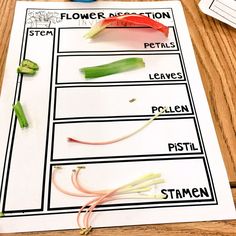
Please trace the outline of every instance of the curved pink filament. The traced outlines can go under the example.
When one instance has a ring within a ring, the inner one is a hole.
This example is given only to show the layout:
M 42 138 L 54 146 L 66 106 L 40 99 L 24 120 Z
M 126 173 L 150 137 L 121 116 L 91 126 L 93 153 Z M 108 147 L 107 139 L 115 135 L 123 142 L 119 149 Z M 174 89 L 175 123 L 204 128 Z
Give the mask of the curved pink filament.
M 90 207 L 87 211 L 84 217 L 84 225 L 87 227 L 85 228 L 89 227 L 89 220 L 92 212 L 99 203 L 108 202 L 106 201 L 113 200 L 115 199 L 113 198 L 117 191 L 118 192 L 122 187 L 124 186 L 117 188 L 100 197 L 96 199 L 97 201 L 92 205 Z M 108 197 L 108 200 L 107 199 Z
M 95 199 L 93 199 L 91 200 L 82 206 L 79 210 L 77 216 L 77 223 L 80 229 L 81 228 L 82 229 L 83 228 L 80 223 L 80 218 L 81 214 L 85 207 L 86 207 L 95 201 L 97 200 Z
M 99 197 L 96 198 L 91 200 L 82 206 L 78 212 L 77 217 L 77 221 L 79 228 L 83 228 L 80 223 L 80 217 L 82 212 L 86 207 L 95 202 L 99 199 L 101 198 Z M 88 212 L 90 208 L 90 207 L 86 210 L 85 214 L 85 216 Z M 87 226 L 86 228 L 88 228 Z M 104 201 L 105 203 L 105 200 Z
M 95 142 L 89 141 L 85 141 L 76 139 L 69 137 L 68 136 L 68 141 L 70 142 L 81 143 L 79 144 L 94 145 L 101 145 L 112 144 L 120 141 L 126 138 L 129 138 L 127 137 L 123 137 L 116 139 L 115 139 L 108 141 Z
M 107 193 L 107 191 L 106 190 L 94 191 L 90 190 L 87 188 L 86 188 L 80 184 L 78 176 L 81 168 L 78 168 L 72 175 L 72 181 L 74 186 L 80 191 L 87 194 L 91 194 L 96 196 L 97 195 L 102 195 Z
M 97 195 L 95 192 L 89 191 L 91 192 L 86 191 L 86 189 L 82 187 L 81 186 L 76 179 L 76 175 L 78 175 L 79 170 L 77 171 L 73 171 L 71 176 L 71 180 L 74 187 L 79 191 L 85 194 L 87 194 L 88 197 L 94 196 L 98 196 Z
M 134 189 L 138 187 L 135 185 L 126 192 L 119 192 L 121 189 L 126 187 L 130 185 L 129 183 L 128 185 L 124 185 L 113 190 L 102 196 L 95 199 L 96 200 L 90 203 L 92 205 L 87 210 L 84 217 L 84 221 L 83 222 L 86 228 L 90 227 L 89 223 L 91 216 L 91 215 L 93 211 L 96 207 L 98 204 L 102 204 L 102 203 L 117 199 L 119 195 L 127 194 L 128 193 Z M 145 196 L 141 196 L 141 198 L 143 197 Z
M 93 141 L 87 141 L 76 139 L 69 137 L 68 136 L 68 141 L 82 144 L 93 145 L 101 145 L 112 144 L 126 139 L 138 133 L 148 126 L 158 117 L 166 110 L 166 107 L 163 108 L 163 109 L 152 117 L 143 125 L 137 129 L 130 133 L 121 137 L 116 138 L 111 140 L 104 141 L 100 141 L 96 142 L 97 141 L 91 142 Z
M 101 197 L 96 198 L 94 202 L 86 211 L 86 212 L 84 216 L 83 223 L 85 227 L 85 228 L 89 228 L 90 226 L 89 221 L 91 217 L 91 215 L 93 211 L 96 207 L 98 204 L 102 204 L 102 203 L 117 199 L 119 197 L 117 196 L 112 196 L 108 198 L 104 198 L 103 196 Z
M 54 168 L 53 172 L 52 173 L 52 181 L 57 190 L 58 190 L 63 193 L 70 196 L 81 197 L 87 197 L 86 195 L 73 192 L 63 189 L 57 182 L 56 177 L 57 172 L 57 168 Z
M 80 223 L 80 217 L 83 210 L 88 206 L 89 206 L 85 213 L 83 221 L 86 230 L 89 230 L 90 227 L 89 222 L 93 211 L 97 206 L 98 205 L 108 201 L 115 200 L 121 197 L 122 198 L 120 195 L 132 193 L 133 189 L 134 190 L 139 188 L 135 185 L 140 185 L 139 180 L 137 183 L 137 180 L 125 185 L 119 187 L 113 190 L 109 191 L 110 190 L 96 191 L 92 191 L 82 186 L 81 185 L 78 180 L 78 176 L 81 168 L 79 168 L 75 171 L 72 172 L 71 178 L 73 186 L 79 191 L 83 193 L 86 193 L 87 195 L 75 193 L 64 189 L 58 184 L 56 179 L 57 169 L 55 168 L 52 173 L 52 181 L 56 188 L 61 192 L 67 195 L 79 197 L 90 197 L 92 196 L 97 198 L 91 200 L 82 206 L 78 212 L 77 216 L 77 220 L 78 226 L 82 229 L 83 229 Z M 129 186 L 131 187 L 127 190 L 126 188 Z M 128 198 L 131 196 L 127 196 L 124 198 Z M 143 181 L 146 183 L 147 179 Z M 141 198 L 146 196 L 140 196 Z M 86 231 L 86 235 L 88 232 L 90 231 Z M 123 191 L 119 191 L 123 189 Z M 125 188 L 126 190 L 125 192 L 124 190 Z

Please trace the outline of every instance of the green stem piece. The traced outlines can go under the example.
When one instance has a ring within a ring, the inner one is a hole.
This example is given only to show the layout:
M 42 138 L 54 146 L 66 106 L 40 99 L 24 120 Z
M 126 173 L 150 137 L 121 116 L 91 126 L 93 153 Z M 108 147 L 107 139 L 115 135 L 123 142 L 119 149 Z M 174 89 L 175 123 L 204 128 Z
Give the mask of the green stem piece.
M 24 59 L 21 63 L 19 67 L 17 68 L 17 72 L 19 73 L 31 75 L 35 75 L 36 71 L 39 70 L 39 66 L 37 65 L 38 64 L 28 59 Z
M 145 64 L 142 58 L 125 58 L 127 59 L 123 59 L 115 61 L 111 63 L 101 65 L 97 66 L 89 67 L 85 67 L 80 69 L 81 72 L 84 73 L 86 79 L 91 79 L 109 75 L 122 72 L 131 70 L 141 68 L 145 66 Z
M 37 65 L 38 64 L 28 59 L 24 59 L 21 64 L 21 66 L 29 68 L 34 70 L 38 70 L 39 68 L 39 66 Z
M 28 126 L 28 122 L 24 113 L 21 103 L 18 101 L 14 106 L 13 104 L 13 108 L 15 112 L 17 118 L 21 128 L 29 127 Z
M 22 74 L 35 75 L 36 74 L 36 70 L 26 67 L 20 66 L 17 68 L 17 72 Z

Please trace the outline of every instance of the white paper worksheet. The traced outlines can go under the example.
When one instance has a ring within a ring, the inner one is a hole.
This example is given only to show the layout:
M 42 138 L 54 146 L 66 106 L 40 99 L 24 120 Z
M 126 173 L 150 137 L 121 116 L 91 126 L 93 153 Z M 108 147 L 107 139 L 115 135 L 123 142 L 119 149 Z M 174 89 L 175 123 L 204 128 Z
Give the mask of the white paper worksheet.
M 123 3 L 118 2 L 70 3 L 17 2 L 0 101 L 0 210 L 3 214 L 0 220 L 0 232 L 14 232 L 71 229 L 79 228 L 77 220 L 78 212 L 81 207 L 87 205 L 79 216 L 81 227 L 101 227 L 146 224 L 232 219 L 236 218 L 230 187 L 195 58 L 182 7 L 180 1 Z M 169 27 L 169 36 L 165 37 L 161 32 L 146 26 L 109 26 L 91 40 L 84 38 L 84 34 L 97 22 L 105 18 L 126 14 L 142 14 Z M 99 65 L 131 57 L 142 58 L 145 63 L 145 67 L 89 80 L 85 79 L 79 68 Z M 16 69 L 23 59 L 29 59 L 39 64 L 39 69 L 34 76 L 18 74 Z M 18 101 L 21 103 L 29 124 L 28 128 L 21 128 L 11 106 Z M 95 142 L 113 140 L 124 136 L 128 138 L 109 144 L 93 145 L 69 142 L 67 137 Z M 165 110 L 158 118 L 151 120 L 164 106 Z M 96 203 L 93 209 L 87 207 Z M 150 177 L 149 182 L 141 182 Z
M 200 9 L 206 14 L 211 16 L 225 23 L 230 25 L 235 28 L 236 28 L 236 0 L 201 0 L 199 4 Z

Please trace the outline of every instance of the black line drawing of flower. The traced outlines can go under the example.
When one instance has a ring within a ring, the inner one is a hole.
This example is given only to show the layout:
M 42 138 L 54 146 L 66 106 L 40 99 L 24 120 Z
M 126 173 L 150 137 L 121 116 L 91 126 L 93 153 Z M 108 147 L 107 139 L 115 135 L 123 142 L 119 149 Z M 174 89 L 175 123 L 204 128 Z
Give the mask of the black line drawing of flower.
M 28 12 L 27 17 L 27 23 L 30 27 L 35 28 L 50 28 L 52 24 L 56 24 L 60 22 L 61 22 L 61 20 L 58 12 L 49 11 L 45 11 L 41 10 L 42 11 L 32 11 Z

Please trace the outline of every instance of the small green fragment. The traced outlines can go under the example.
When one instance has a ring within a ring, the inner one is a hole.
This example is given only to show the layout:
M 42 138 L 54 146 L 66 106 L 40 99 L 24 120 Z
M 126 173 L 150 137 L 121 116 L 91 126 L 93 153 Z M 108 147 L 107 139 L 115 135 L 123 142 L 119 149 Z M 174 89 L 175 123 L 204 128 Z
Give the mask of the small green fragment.
M 36 70 L 26 67 L 20 66 L 17 68 L 17 72 L 23 74 L 35 75 L 36 74 Z
M 137 99 L 133 98 L 128 101 L 131 103 L 132 103 L 136 101 L 136 100 Z
M 0 217 L 3 217 L 4 215 L 4 213 L 2 212 L 0 212 Z
M 113 74 L 127 71 L 144 67 L 146 65 L 145 64 L 142 58 L 125 58 L 127 59 L 123 59 L 110 63 L 97 66 L 89 67 L 85 67 L 80 69 L 81 72 L 84 73 L 86 79 L 89 79 L 96 78 Z
M 21 64 L 21 66 L 29 68 L 34 70 L 38 70 L 39 68 L 39 66 L 37 65 L 38 64 L 28 59 L 24 59 Z
M 19 73 L 31 75 L 35 75 L 37 70 L 39 70 L 39 66 L 37 65 L 38 64 L 28 59 L 24 59 L 21 63 L 19 67 L 17 68 L 17 72 Z
M 13 104 L 13 108 L 15 112 L 17 118 L 21 128 L 29 127 L 28 126 L 28 122 L 24 113 L 21 103 L 18 101 L 14 106 Z

